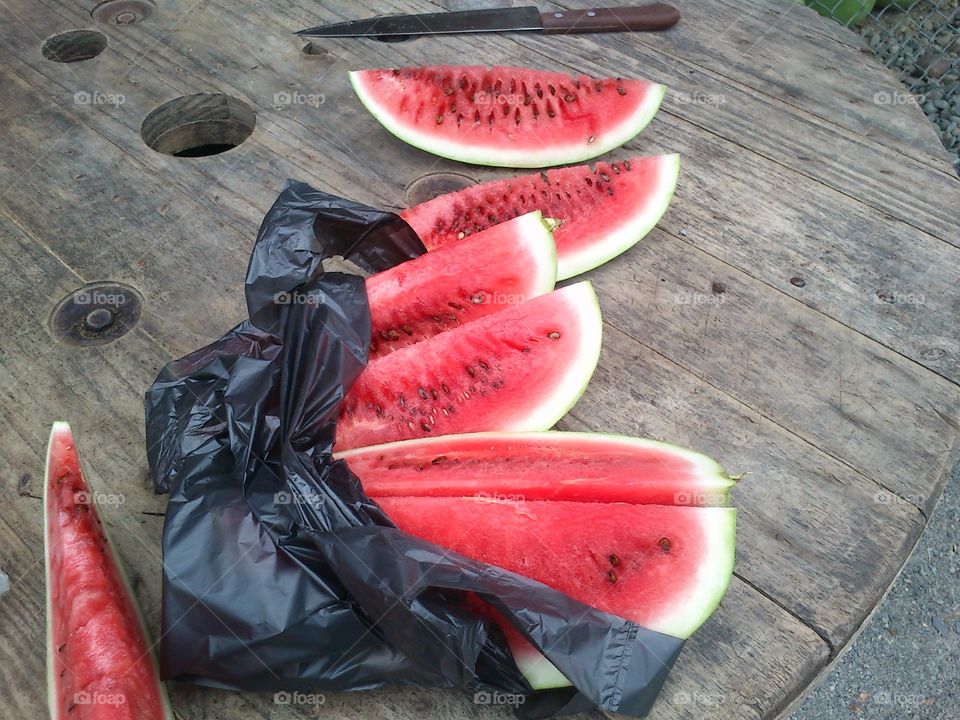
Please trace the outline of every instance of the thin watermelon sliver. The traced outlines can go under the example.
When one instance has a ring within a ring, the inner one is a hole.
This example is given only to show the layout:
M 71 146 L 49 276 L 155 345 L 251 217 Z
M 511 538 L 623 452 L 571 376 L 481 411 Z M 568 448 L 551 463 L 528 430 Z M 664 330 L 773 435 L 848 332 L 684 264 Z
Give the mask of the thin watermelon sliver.
M 734 508 L 694 507 L 553 501 L 514 501 L 445 497 L 373 497 L 401 530 L 454 552 L 536 580 L 579 601 L 661 633 L 685 639 L 703 624 L 720 603 L 732 575 L 734 559 L 735 512 Z M 504 628 L 519 667 L 537 689 L 568 684 L 561 674 L 514 629 Z
M 493 226 L 462 241 L 401 264 L 367 279 L 366 285 L 371 315 L 372 337 L 369 357 L 376 358 L 503 309 L 552 291 L 556 281 L 556 253 L 550 226 L 537 210 Z
M 96 507 L 95 496 L 84 476 L 70 427 L 58 421 L 52 428 L 48 449 L 44 490 L 48 641 L 47 656 L 49 706 L 52 720 L 172 720 L 173 714 L 161 682 L 145 626 Z
M 533 432 L 529 433 L 475 433 L 403 441 L 342 452 L 336 456 L 347 461 L 369 495 L 377 497 L 470 497 L 511 500 L 553 500 L 699 506 L 726 506 L 734 482 L 715 461 L 699 453 L 652 440 L 597 433 L 563 432 Z

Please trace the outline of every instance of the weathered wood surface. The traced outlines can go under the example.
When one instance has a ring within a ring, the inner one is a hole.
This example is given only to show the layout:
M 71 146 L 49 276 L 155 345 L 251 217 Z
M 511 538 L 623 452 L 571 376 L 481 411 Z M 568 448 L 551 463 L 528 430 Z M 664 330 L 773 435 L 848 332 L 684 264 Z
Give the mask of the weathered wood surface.
M 0 560 L 14 587 L 0 602 L 0 703 L 11 718 L 44 714 L 42 545 L 38 493 L 48 423 L 60 418 L 72 421 L 94 483 L 125 501 L 104 511 L 146 613 L 155 625 L 159 614 L 159 540 L 164 502 L 146 488 L 141 395 L 162 364 L 210 340 L 243 317 L 242 278 L 255 229 L 287 176 L 386 207 L 403 207 L 405 187 L 428 171 L 454 170 L 478 179 L 508 176 L 510 171 L 467 167 L 426 155 L 393 139 L 358 105 L 345 78 L 347 68 L 424 63 L 487 62 L 649 77 L 672 87 L 663 109 L 648 129 L 615 156 L 678 150 L 684 161 L 677 196 L 659 228 L 637 248 L 589 275 L 598 290 L 606 322 L 603 361 L 587 393 L 560 427 L 644 434 L 701 449 L 747 477 L 733 495 L 740 510 L 736 577 L 720 609 L 688 645 L 653 712 L 655 718 L 767 718 L 783 709 L 839 651 L 888 586 L 915 541 L 940 491 L 960 429 L 960 226 L 955 212 L 960 188 L 922 113 L 914 105 L 875 103 L 874 94 L 902 91 L 891 76 L 860 51 L 855 36 L 791 2 L 677 2 L 685 19 L 670 33 L 631 36 L 432 38 L 399 44 L 326 40 L 308 57 L 290 31 L 376 12 L 437 10 L 430 2 L 345 3 L 161 2 L 153 18 L 129 27 L 95 26 L 109 36 L 109 48 L 94 60 L 66 65 L 43 60 L 41 42 L 56 31 L 92 27 L 89 2 L 15 0 L 0 7 L 0 274 L 5 298 L 0 349 Z M 188 160 L 155 153 L 140 138 L 140 123 L 162 101 L 197 92 L 224 92 L 253 106 L 257 126 L 242 146 L 222 155 Z M 76 349 L 54 341 L 47 320 L 59 298 L 95 279 L 124 282 L 144 295 L 144 314 L 133 332 L 103 347 Z M 341 718 L 505 717 L 505 709 L 480 707 L 452 692 L 406 688 L 327 696 L 323 716 Z M 274 705 L 272 699 L 177 686 L 172 690 L 177 711 L 189 718 L 308 717 L 312 709 Z M 289 90 L 323 95 L 323 105 L 274 106 L 274 94 Z M 100 106 L 74 104 L 76 91 L 123 94 L 123 104 Z

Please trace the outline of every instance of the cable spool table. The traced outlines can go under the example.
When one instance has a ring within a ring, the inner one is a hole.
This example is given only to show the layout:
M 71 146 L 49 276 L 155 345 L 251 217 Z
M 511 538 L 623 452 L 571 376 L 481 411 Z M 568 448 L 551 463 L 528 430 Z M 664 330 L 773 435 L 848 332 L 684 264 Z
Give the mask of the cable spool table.
M 655 232 L 627 253 L 590 273 L 605 315 L 603 358 L 586 395 L 559 426 L 653 437 L 702 450 L 745 479 L 733 493 L 739 511 L 737 571 L 720 609 L 686 645 L 651 718 L 770 718 L 796 700 L 858 631 L 902 566 L 939 495 L 960 430 L 960 186 L 929 124 L 895 79 L 860 47 L 855 35 L 794 2 L 678 1 L 683 21 L 667 33 L 550 37 L 533 34 L 423 38 L 390 44 L 367 40 L 314 41 L 308 53 L 290 33 L 300 28 L 382 12 L 423 12 L 471 7 L 471 3 L 392 2 L 375 6 L 299 0 L 283 4 L 115 0 L 105 3 L 13 0 L 3 5 L 0 115 L 5 132 L 0 158 L 0 260 L 7 309 L 0 319 L 0 405 L 3 427 L 0 559 L 13 587 L 0 602 L 1 703 L 9 717 L 38 717 L 45 712 L 43 549 L 39 495 L 46 433 L 53 419 L 71 421 L 94 484 L 118 500 L 102 509 L 154 632 L 159 618 L 160 536 L 165 501 L 147 487 L 141 395 L 162 365 L 214 339 L 245 316 L 241 286 L 251 245 L 261 218 L 288 176 L 372 205 L 395 209 L 464 183 L 516 174 L 437 159 L 392 138 L 363 110 L 346 81 L 348 68 L 472 62 L 648 78 L 670 86 L 663 108 L 645 132 L 612 156 L 678 151 L 683 158 L 674 202 Z M 375 692 L 325 695 L 324 717 L 437 718 L 505 717 L 507 709 L 478 705 L 456 692 L 389 687 Z M 184 718 L 306 717 L 311 707 L 275 704 L 273 698 L 174 685 L 173 704 Z M 63 302 L 80 288 L 94 301 L 90 308 Z

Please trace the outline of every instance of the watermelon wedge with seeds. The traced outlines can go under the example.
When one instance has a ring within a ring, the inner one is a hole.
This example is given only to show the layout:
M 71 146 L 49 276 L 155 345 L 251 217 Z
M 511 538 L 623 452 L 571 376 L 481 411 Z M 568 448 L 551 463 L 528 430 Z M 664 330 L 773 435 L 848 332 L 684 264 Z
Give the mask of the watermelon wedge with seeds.
M 360 479 L 366 492 L 373 497 L 468 497 L 514 500 L 597 502 L 697 506 L 726 506 L 734 482 L 713 459 L 698 453 L 657 441 L 601 433 L 557 432 L 502 433 L 490 432 L 424 438 L 350 450 L 337 454 Z
M 84 476 L 69 424 L 57 421 L 53 426 L 49 441 L 43 495 L 47 598 L 47 659 L 49 704 L 51 720 L 173 720 L 173 714 L 160 678 L 145 625 L 99 514 L 93 493 Z
M 373 497 L 400 529 L 449 550 L 541 582 L 581 602 L 656 631 L 687 639 L 716 609 L 731 579 L 734 561 L 735 509 L 719 507 L 687 507 L 614 503 L 553 501 L 518 501 L 447 497 Z M 512 626 L 503 627 L 516 663 L 535 689 L 566 686 L 569 681 Z
M 370 357 L 375 358 L 431 337 L 452 328 L 552 291 L 556 277 L 556 253 L 550 225 L 537 210 L 493 226 L 463 242 L 426 254 L 368 278 L 366 285 L 371 314 L 372 334 Z
M 638 134 L 657 112 L 665 93 L 665 87 L 645 80 L 617 78 L 596 78 L 512 67 L 452 66 L 433 66 L 352 71 L 349 78 L 361 102 L 388 131 L 406 142 L 428 152 L 465 163 L 509 167 L 546 167 L 586 161 L 620 146 Z
M 580 398 L 599 360 L 602 326 L 598 300 L 589 282 L 581 282 L 488 315 L 371 361 L 345 396 L 337 425 L 336 450 L 342 450 L 405 439 L 468 432 L 545 430 L 553 426 Z
M 629 249 L 652 230 L 663 216 L 672 199 L 679 173 L 679 155 L 672 154 L 642 157 L 564 168 L 483 183 L 440 196 L 403 211 L 401 215 L 415 230 L 429 250 L 481 233 L 489 227 L 536 209 L 560 223 L 554 232 L 557 256 L 557 280 L 567 279 L 598 266 Z

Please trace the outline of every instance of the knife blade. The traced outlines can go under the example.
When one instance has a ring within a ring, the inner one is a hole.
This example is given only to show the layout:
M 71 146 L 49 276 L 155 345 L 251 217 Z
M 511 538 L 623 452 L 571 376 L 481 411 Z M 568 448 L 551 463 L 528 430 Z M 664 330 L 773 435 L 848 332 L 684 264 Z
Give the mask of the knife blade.
M 308 37 L 354 37 L 393 38 L 419 35 L 502 32 L 541 32 L 549 34 L 664 30 L 677 23 L 681 14 L 672 6 L 657 3 L 639 6 L 558 11 L 542 13 L 534 6 L 401 15 L 386 15 L 316 27 L 298 31 L 297 35 Z

